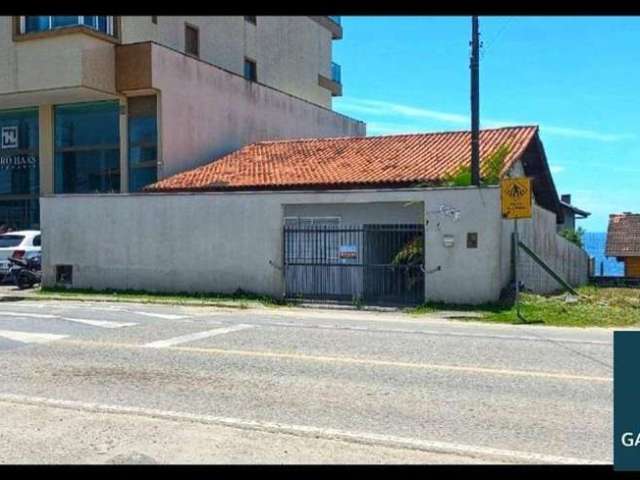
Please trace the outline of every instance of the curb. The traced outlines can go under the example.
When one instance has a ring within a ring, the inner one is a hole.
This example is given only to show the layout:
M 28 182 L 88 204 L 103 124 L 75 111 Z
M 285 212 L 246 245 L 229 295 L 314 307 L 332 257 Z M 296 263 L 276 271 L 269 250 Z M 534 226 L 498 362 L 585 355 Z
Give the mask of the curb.
M 0 297 L 0 302 L 9 302 L 26 300 L 45 301 L 65 301 L 88 302 L 99 302 L 106 303 L 110 302 L 119 303 L 147 304 L 168 305 L 175 305 L 184 306 L 230 308 L 237 309 L 260 308 L 260 307 L 241 304 L 227 304 L 211 302 L 212 303 L 200 303 L 165 301 L 159 301 L 134 299 L 114 298 L 84 298 L 60 296 L 61 297 L 51 296 L 23 295 L 5 295 Z

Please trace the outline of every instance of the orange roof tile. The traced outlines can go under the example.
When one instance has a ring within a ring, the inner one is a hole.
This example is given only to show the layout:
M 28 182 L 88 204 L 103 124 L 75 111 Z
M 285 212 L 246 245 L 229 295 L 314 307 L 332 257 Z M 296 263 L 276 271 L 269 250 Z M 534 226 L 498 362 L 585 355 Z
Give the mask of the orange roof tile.
M 470 131 L 359 137 L 319 138 L 260 142 L 246 146 L 207 165 L 169 177 L 147 187 L 145 191 L 209 191 L 233 189 L 281 189 L 302 187 L 319 188 L 388 185 L 409 185 L 419 183 L 437 183 L 460 166 L 470 163 Z M 481 130 L 480 135 L 481 176 L 487 172 L 486 158 L 504 144 L 510 148 L 504 163 L 504 174 L 522 154 L 538 132 L 538 126 L 518 126 Z

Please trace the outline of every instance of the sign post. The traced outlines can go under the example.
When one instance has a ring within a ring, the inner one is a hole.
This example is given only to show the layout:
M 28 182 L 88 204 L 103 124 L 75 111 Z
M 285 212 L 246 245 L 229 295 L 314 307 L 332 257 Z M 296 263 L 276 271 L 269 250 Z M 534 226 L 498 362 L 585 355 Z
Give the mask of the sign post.
M 518 274 L 519 252 L 519 241 L 518 218 L 531 218 L 532 214 L 532 202 L 531 179 L 527 177 L 520 177 L 518 178 L 506 178 L 501 181 L 501 207 L 503 219 L 514 219 L 513 245 L 514 243 L 514 270 L 515 292 L 515 301 L 517 317 L 521 320 L 525 321 L 520 313 L 519 297 L 520 291 L 520 284 Z

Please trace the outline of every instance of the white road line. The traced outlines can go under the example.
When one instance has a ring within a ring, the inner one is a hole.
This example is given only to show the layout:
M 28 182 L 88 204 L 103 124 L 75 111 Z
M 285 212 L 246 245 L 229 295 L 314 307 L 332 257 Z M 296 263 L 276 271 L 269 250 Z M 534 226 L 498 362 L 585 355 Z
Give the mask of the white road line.
M 252 325 L 241 324 L 236 326 L 221 328 L 204 331 L 153 342 L 142 345 L 143 347 L 150 348 L 162 348 L 197 340 L 242 330 L 255 327 Z
M 137 325 L 137 323 L 131 322 L 119 322 L 113 321 L 95 320 L 74 318 L 64 317 L 59 317 L 60 319 L 73 322 L 94 326 L 102 328 L 109 328 L 111 329 Z
M 154 317 L 171 320 L 176 320 L 188 318 L 190 317 L 184 315 L 166 314 L 153 313 L 140 311 L 134 311 L 130 312 L 136 314 L 150 317 Z
M 86 303 L 82 304 L 71 304 L 66 301 L 61 301 L 64 303 L 56 303 L 52 304 L 47 302 L 34 303 L 30 304 L 26 303 L 13 303 L 10 307 L 30 308 L 45 309 L 43 308 L 74 309 L 78 309 L 102 311 L 117 312 L 127 311 L 121 307 L 114 306 L 104 307 L 93 306 Z
M 36 314 L 32 313 L 12 312 L 0 312 L 0 316 L 6 316 L 26 318 L 39 318 L 46 319 L 59 318 L 59 316 L 48 314 Z
M 137 415 L 176 421 L 187 421 L 208 424 L 224 425 L 233 428 L 282 433 L 306 437 L 317 437 L 363 444 L 383 446 L 449 454 L 455 454 L 485 459 L 498 459 L 511 462 L 557 464 L 611 464 L 609 460 L 598 460 L 551 455 L 522 451 L 470 445 L 380 434 L 301 425 L 277 423 L 165 410 L 74 401 L 10 394 L 0 394 L 0 401 L 102 413 Z
M 26 332 L 18 331 L 0 330 L 0 336 L 5 338 L 23 343 L 33 343 L 42 344 L 62 339 L 68 337 L 68 335 L 48 334 L 42 333 Z
M 16 312 L 0 312 L 0 315 L 23 318 L 57 319 L 80 323 L 103 328 L 119 328 L 137 325 L 137 323 L 129 322 L 120 322 L 100 320 L 94 320 L 64 317 L 58 315 L 46 314 L 40 314 Z
M 311 324 L 288 322 L 265 322 L 260 325 L 281 326 L 303 328 L 316 328 L 334 330 L 346 330 L 363 331 L 375 333 L 391 333 L 418 334 L 434 336 L 441 336 L 464 337 L 512 340 L 523 340 L 527 341 L 565 343 L 596 345 L 612 346 L 612 343 L 608 341 L 592 340 L 586 340 L 571 338 L 524 335 L 495 334 L 455 332 L 424 329 L 405 329 L 385 328 L 367 327 L 347 325 L 329 324 Z

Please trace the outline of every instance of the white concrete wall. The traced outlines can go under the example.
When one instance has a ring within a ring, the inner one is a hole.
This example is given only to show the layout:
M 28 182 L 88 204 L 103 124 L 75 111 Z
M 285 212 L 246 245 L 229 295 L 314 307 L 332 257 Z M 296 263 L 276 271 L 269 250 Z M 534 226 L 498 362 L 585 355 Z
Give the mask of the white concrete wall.
M 495 187 L 478 189 L 470 187 L 463 189 L 435 189 L 429 192 L 425 205 L 427 223 L 426 230 L 426 290 L 428 299 L 437 302 L 474 304 L 498 301 L 504 282 L 501 274 L 502 268 L 501 243 L 502 225 L 499 189 Z M 467 249 L 466 237 L 469 232 L 478 232 L 478 249 Z M 439 211 L 442 205 L 459 211 L 459 220 L 455 221 L 451 216 L 444 215 Z M 454 247 L 444 246 L 445 235 L 453 237 Z
M 339 217 L 341 225 L 384 224 L 421 224 L 424 220 L 424 210 L 422 202 L 376 202 L 363 204 L 359 203 L 337 204 L 326 203 L 322 204 L 306 204 L 284 205 L 284 217 Z
M 159 106 L 163 166 L 159 170 L 159 179 L 204 164 L 256 141 L 292 138 L 356 136 L 365 135 L 365 124 L 274 89 L 250 82 L 239 76 L 154 43 L 152 50 L 152 86 L 160 91 Z
M 557 234 L 556 221 L 556 215 L 534 204 L 532 219 L 518 219 L 518 225 L 520 240 L 524 243 L 540 257 L 557 273 L 573 287 L 584 285 L 588 282 L 589 262 L 589 256 L 586 251 Z M 564 288 L 540 267 L 537 263 L 521 250 L 518 263 L 520 280 L 526 288 L 535 292 L 544 294 L 558 292 Z M 512 220 L 503 220 L 503 253 L 506 261 L 506 252 L 510 252 L 509 247 L 514 224 Z
M 330 78 L 332 36 L 328 29 L 306 16 L 258 16 L 256 25 L 246 22 L 243 16 L 158 16 L 158 24 L 153 24 L 150 16 L 122 16 L 122 40 L 125 44 L 151 40 L 180 51 L 185 52 L 185 22 L 199 27 L 200 45 L 200 58 L 243 76 L 245 55 L 257 62 L 258 81 L 330 109 L 332 99 L 330 91 L 318 85 L 318 74 Z
M 240 192 L 228 193 L 46 196 L 41 201 L 44 278 L 44 286 L 55 284 L 55 265 L 74 265 L 73 287 L 104 289 L 142 289 L 150 291 L 233 292 L 238 289 L 277 296 L 283 295 L 282 252 L 282 228 L 285 205 L 325 203 L 329 212 L 338 204 L 353 203 L 365 208 L 381 208 L 381 202 L 405 203 L 412 202 L 428 222 L 426 229 L 426 290 L 426 300 L 457 303 L 479 303 L 497 300 L 502 287 L 500 275 L 502 259 L 500 255 L 502 226 L 498 188 L 455 188 L 451 189 L 420 189 L 312 192 Z M 479 248 L 469 250 L 466 246 L 467 232 L 478 232 Z M 442 206 L 460 211 L 458 220 L 442 213 Z M 455 246 L 447 247 L 442 243 L 445 235 L 453 236 Z

